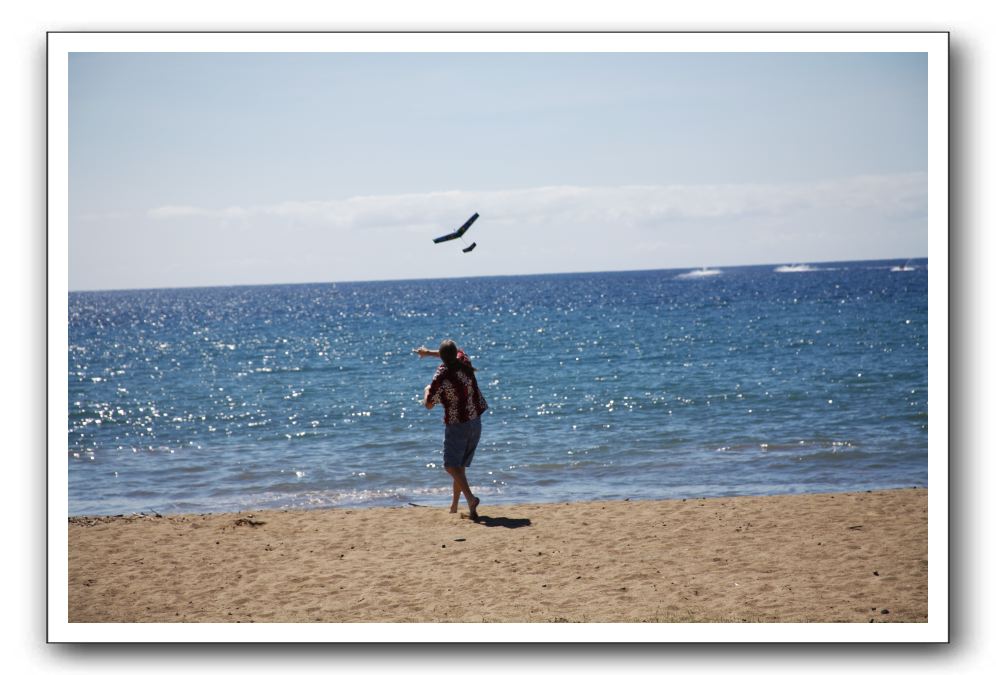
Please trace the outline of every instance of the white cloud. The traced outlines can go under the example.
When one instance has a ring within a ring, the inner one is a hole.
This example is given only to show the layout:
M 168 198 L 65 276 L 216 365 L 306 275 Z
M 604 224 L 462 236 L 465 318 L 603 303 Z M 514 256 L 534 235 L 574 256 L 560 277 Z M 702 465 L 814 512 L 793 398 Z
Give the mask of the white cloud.
M 210 216 L 211 212 L 206 209 L 194 207 L 166 205 L 150 209 L 148 212 L 149 218 L 158 219 L 182 218 L 194 216 Z
M 132 218 L 100 221 L 100 228 L 75 240 L 70 277 L 78 288 L 145 287 L 547 273 L 552 272 L 677 268 L 914 257 L 927 253 L 926 193 L 927 175 L 921 173 L 849 177 L 838 180 L 776 184 L 582 186 L 563 185 L 509 190 L 431 192 L 420 194 L 370 195 L 327 201 L 295 201 L 210 208 L 194 204 L 168 204 L 146 211 L 148 227 L 135 227 Z M 461 245 L 434 246 L 431 238 L 457 227 L 475 210 L 482 216 L 466 241 L 480 244 L 472 256 L 460 254 Z
M 293 202 L 212 209 L 195 206 L 166 205 L 150 209 L 147 216 L 158 221 L 194 219 L 207 223 L 293 224 L 337 228 L 401 227 L 418 230 L 457 226 L 468 215 L 476 210 L 496 224 L 523 226 L 613 227 L 618 226 L 654 227 L 677 224 L 759 222 L 795 218 L 802 225 L 810 215 L 860 213 L 863 218 L 877 217 L 887 219 L 925 217 L 927 177 L 924 173 L 902 174 L 852 177 L 838 180 L 784 184 L 651 185 L 599 187 L 551 186 L 512 190 L 480 191 L 454 191 L 374 196 L 358 196 L 340 200 Z

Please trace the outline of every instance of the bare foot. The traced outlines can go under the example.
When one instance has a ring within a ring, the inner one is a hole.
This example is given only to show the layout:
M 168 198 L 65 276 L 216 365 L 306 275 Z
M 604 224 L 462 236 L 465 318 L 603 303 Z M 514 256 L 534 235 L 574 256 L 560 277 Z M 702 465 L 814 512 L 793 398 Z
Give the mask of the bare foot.
M 449 513 L 453 514 L 458 512 L 458 510 L 457 506 L 454 505 L 450 507 L 449 512 Z
M 471 519 L 476 520 L 478 519 L 477 508 L 480 503 L 481 499 L 475 496 L 474 501 L 470 508 L 470 515 Z

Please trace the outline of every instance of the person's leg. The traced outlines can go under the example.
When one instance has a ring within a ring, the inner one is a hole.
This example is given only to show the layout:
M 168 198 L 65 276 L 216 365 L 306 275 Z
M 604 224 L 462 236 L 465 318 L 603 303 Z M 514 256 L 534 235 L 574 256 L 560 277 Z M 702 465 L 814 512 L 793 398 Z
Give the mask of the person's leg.
M 470 511 L 470 516 L 476 520 L 477 516 L 476 510 L 480 500 L 474 496 L 467 480 L 465 471 L 472 461 L 477 442 L 480 436 L 480 422 L 479 418 L 466 423 L 450 425 L 446 426 L 444 441 L 444 468 L 452 476 L 454 483 L 454 491 L 451 512 L 455 512 L 458 506 L 460 492 L 465 495 Z
M 477 507 L 481 500 L 473 494 L 470 487 L 469 482 L 466 476 L 466 467 L 458 467 L 459 476 L 459 480 L 461 484 L 461 488 L 468 504 L 470 516 L 476 519 L 477 517 Z
M 462 461 L 459 468 L 462 484 L 466 486 L 468 496 L 467 499 L 471 517 L 477 521 L 477 507 L 480 503 L 480 499 L 470 493 L 470 488 L 469 481 L 466 477 L 466 470 L 472 463 L 481 433 L 481 421 L 479 417 L 466 423 L 466 437 L 467 443 Z
M 453 479 L 453 487 L 450 513 L 456 513 L 458 509 L 459 500 L 462 489 L 460 484 L 452 469 L 460 462 L 462 443 L 459 433 L 459 429 L 453 425 L 446 425 L 445 429 L 443 453 L 444 467 L 447 472 Z
M 459 485 L 459 490 L 463 493 L 467 501 L 469 508 L 471 517 L 476 518 L 477 514 L 476 509 L 480 501 L 472 492 L 466 477 L 465 470 L 463 467 L 446 467 L 446 471 L 453 477 L 455 484 Z
M 450 513 L 457 513 L 458 509 L 459 500 L 461 492 L 461 488 L 455 477 L 453 480 L 453 492 L 451 505 L 450 509 Z

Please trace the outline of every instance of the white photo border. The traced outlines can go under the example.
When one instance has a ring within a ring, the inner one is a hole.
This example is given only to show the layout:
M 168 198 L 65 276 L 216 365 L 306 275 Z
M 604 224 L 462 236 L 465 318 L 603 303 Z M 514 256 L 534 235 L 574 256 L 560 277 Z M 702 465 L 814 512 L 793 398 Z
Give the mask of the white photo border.
M 675 642 L 684 643 L 941 643 L 949 641 L 949 379 L 949 129 L 949 36 L 947 32 L 534 32 L 474 31 L 444 32 L 53 32 L 48 34 L 47 88 L 48 366 L 47 492 L 48 552 L 48 641 L 79 643 L 229 642 L 301 643 L 434 642 L 601 643 Z M 435 624 L 125 624 L 71 623 L 68 619 L 68 473 L 65 417 L 68 406 L 68 282 L 69 260 L 68 211 L 68 60 L 73 52 L 758 52 L 916 52 L 928 54 L 928 258 L 931 269 L 928 284 L 928 369 L 930 420 L 928 432 L 928 557 L 929 620 L 925 623 L 713 624 L 489 624 L 485 634 L 477 624 L 447 624 L 444 632 Z

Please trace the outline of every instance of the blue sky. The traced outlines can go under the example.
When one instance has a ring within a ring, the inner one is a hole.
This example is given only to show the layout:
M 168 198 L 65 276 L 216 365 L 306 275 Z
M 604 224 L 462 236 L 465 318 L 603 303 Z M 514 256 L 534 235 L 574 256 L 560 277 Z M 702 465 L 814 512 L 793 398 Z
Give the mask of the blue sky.
M 340 54 L 80 53 L 69 56 L 70 290 L 306 282 L 711 266 L 925 256 L 927 252 L 927 60 L 924 54 L 726 54 L 610 53 Z M 431 238 L 455 228 L 476 210 L 482 215 L 467 237 L 479 247 L 465 256 L 456 244 L 433 245 Z

